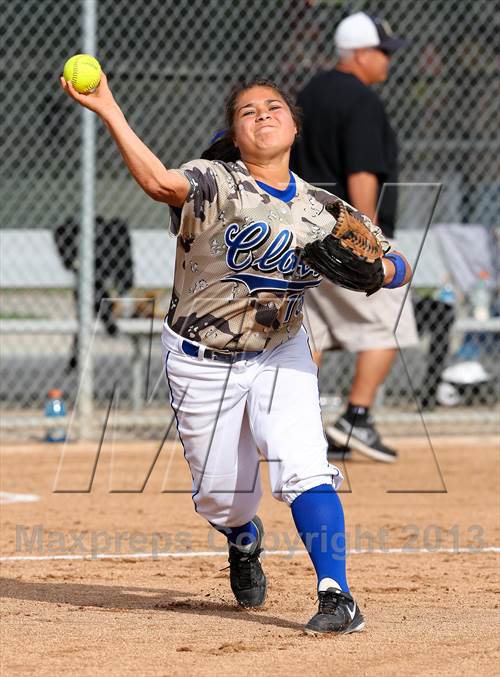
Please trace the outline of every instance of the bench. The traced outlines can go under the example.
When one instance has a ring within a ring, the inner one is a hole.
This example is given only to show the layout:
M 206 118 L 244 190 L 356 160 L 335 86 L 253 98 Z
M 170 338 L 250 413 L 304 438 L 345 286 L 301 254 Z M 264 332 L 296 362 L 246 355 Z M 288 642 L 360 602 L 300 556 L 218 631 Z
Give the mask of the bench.
M 38 229 L 0 230 L 0 291 L 19 292 L 53 290 L 72 290 L 75 284 L 74 275 L 65 269 L 58 254 L 51 231 Z M 172 284 L 176 241 L 166 230 L 131 230 L 131 236 L 135 290 L 170 289 Z M 132 401 L 135 409 L 139 409 L 142 403 L 141 387 L 143 383 L 145 346 L 150 340 L 152 331 L 156 336 L 161 333 L 162 319 L 133 318 L 117 320 L 119 333 L 131 340 L 132 348 Z M 0 335 L 77 335 L 78 323 L 76 317 L 49 317 L 37 311 L 36 317 L 11 317 L 0 319 Z M 414 277 L 413 289 L 435 289 L 442 285 L 446 264 L 437 237 L 436 230 L 432 228 L 428 233 Z M 453 332 L 483 331 L 500 332 L 500 318 L 479 321 L 470 317 L 459 316 L 454 322 Z M 398 246 L 414 264 L 421 245 L 423 230 L 401 230 L 397 235 Z M 97 321 L 95 329 L 98 334 L 104 332 L 103 326 Z
M 73 289 L 75 285 L 75 276 L 64 267 L 57 250 L 52 231 L 45 229 L 0 229 L 0 289 Z M 173 278 L 176 240 L 165 230 L 131 229 L 132 254 L 134 267 L 135 286 L 140 289 L 161 288 L 171 288 Z
M 436 290 L 440 288 L 448 277 L 457 287 L 461 280 L 454 275 L 455 271 L 450 269 L 450 252 L 444 252 L 439 237 L 440 229 L 447 226 L 447 224 L 437 224 L 429 229 L 426 236 L 418 263 L 415 270 L 415 263 L 422 244 L 422 239 L 424 234 L 423 230 L 399 230 L 396 234 L 397 246 L 407 257 L 414 270 L 412 288 L 416 290 Z M 467 309 L 460 308 L 452 328 L 454 333 L 477 332 L 500 332 L 500 317 L 491 317 L 485 320 L 479 320 L 467 314 Z M 467 226 L 478 234 L 484 235 L 485 229 L 480 226 Z M 469 275 L 474 275 L 469 270 Z M 460 306 L 460 298 L 457 302 Z
M 74 289 L 76 282 L 74 274 L 65 269 L 57 250 L 52 231 L 43 229 L 0 229 L 0 291 L 13 294 L 27 292 L 70 291 Z M 131 241 L 134 270 L 134 291 L 136 297 L 144 290 L 170 290 L 173 278 L 176 240 L 165 230 L 138 230 L 131 230 Z M 0 309 L 0 335 L 30 335 L 34 336 L 63 335 L 75 336 L 79 330 L 75 307 L 73 317 L 63 317 L 51 310 L 49 318 L 43 305 L 38 308 L 23 307 L 11 317 L 2 317 L 2 303 Z M 157 318 L 153 320 L 141 317 L 117 319 L 119 333 L 131 340 L 132 348 L 132 400 L 135 410 L 141 407 L 144 367 L 144 345 L 150 341 L 151 334 L 160 335 L 163 321 Z M 96 322 L 95 328 L 96 334 L 104 334 L 104 328 L 101 322 Z

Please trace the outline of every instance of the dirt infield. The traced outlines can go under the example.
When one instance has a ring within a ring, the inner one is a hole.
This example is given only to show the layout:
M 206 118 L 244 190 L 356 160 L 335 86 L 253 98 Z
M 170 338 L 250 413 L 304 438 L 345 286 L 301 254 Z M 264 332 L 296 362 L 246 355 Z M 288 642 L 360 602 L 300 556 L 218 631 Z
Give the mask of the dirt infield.
M 318 638 L 303 635 L 302 627 L 316 609 L 314 572 L 298 541 L 288 508 L 270 497 L 267 481 L 260 512 L 266 527 L 265 569 L 269 580 L 269 596 L 263 610 L 241 612 L 235 606 L 229 587 L 224 541 L 194 513 L 189 491 L 191 479 L 179 445 L 167 442 L 148 478 L 158 444 L 119 443 L 103 446 L 90 492 L 84 493 L 95 467 L 96 445 L 69 445 L 57 481 L 58 494 L 53 492 L 61 450 L 58 445 L 12 445 L 2 451 L 1 560 L 2 620 L 1 675 L 37 674 L 114 675 L 229 675 L 249 673 L 303 675 L 493 675 L 499 658 L 498 561 L 499 532 L 498 507 L 499 440 L 491 436 L 472 439 L 434 437 L 432 449 L 425 438 L 391 440 L 401 449 L 401 461 L 392 467 L 357 458 L 346 465 L 343 499 L 350 552 L 348 567 L 351 588 L 367 619 L 367 631 L 358 635 Z

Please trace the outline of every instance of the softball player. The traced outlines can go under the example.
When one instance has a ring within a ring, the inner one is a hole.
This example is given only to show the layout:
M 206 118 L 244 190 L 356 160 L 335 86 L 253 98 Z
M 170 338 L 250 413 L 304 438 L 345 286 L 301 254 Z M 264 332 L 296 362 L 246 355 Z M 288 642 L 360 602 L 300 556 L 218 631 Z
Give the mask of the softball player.
M 162 336 L 166 372 L 180 436 L 193 479 L 193 498 L 196 511 L 228 538 L 231 588 L 240 606 L 257 607 L 264 603 L 267 582 L 258 557 L 262 550 L 263 526 L 256 514 L 261 494 L 259 459 L 267 460 L 273 495 L 290 506 L 294 522 L 308 551 L 318 577 L 319 611 L 304 628 L 310 633 L 348 633 L 363 630 L 364 619 L 349 590 L 346 578 L 343 510 L 336 490 L 343 479 L 339 469 L 328 464 L 320 412 L 317 375 L 301 320 L 304 290 L 318 285 L 321 277 L 297 257 L 295 247 L 327 234 L 335 221 L 323 206 L 332 196 L 306 183 L 288 171 L 289 153 L 299 126 L 297 112 L 277 86 L 262 80 L 243 86 L 232 94 L 226 105 L 227 133 L 213 145 L 209 155 L 236 161 L 199 159 L 169 171 L 132 131 L 112 95 L 104 74 L 97 92 L 82 96 L 62 79 L 62 86 L 71 97 L 99 115 L 111 132 L 133 177 L 151 198 L 172 206 L 171 226 L 177 238 L 176 268 L 172 300 Z M 392 262 L 384 266 L 386 284 L 397 275 Z

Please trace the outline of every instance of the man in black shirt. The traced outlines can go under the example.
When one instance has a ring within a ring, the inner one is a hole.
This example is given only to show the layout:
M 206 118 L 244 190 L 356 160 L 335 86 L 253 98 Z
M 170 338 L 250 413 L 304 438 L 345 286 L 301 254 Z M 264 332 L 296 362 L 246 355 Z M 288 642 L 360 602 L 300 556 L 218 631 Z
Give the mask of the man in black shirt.
M 404 42 L 393 36 L 386 23 L 361 11 L 341 21 L 335 33 L 335 43 L 339 58 L 336 69 L 317 73 L 299 94 L 297 103 L 303 112 L 303 128 L 292 154 L 292 169 L 305 180 L 328 189 L 376 221 L 388 238 L 394 236 L 397 202 L 397 142 L 380 98 L 369 86 L 386 81 L 391 56 Z M 357 353 L 356 371 L 345 413 L 325 431 L 330 444 L 330 456 L 334 455 L 336 447 L 354 449 L 378 461 L 394 462 L 398 453 L 382 442 L 370 416 L 370 409 L 379 387 L 391 369 L 397 350 L 394 334 L 394 328 L 406 290 L 382 290 L 370 297 L 346 290 L 325 281 L 318 288 L 309 291 L 306 299 L 305 320 L 318 366 L 323 350 L 341 347 Z M 417 337 L 412 310 L 408 301 L 404 308 L 397 329 L 398 345 L 403 347 L 415 344 Z

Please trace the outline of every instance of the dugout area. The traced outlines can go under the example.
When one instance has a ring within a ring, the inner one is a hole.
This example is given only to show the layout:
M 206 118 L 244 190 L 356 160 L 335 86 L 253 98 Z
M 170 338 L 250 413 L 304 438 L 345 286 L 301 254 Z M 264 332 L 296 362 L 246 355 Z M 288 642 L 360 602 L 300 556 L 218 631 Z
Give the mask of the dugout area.
M 347 477 L 342 491 L 349 548 L 348 572 L 351 588 L 367 619 L 367 631 L 353 636 L 313 638 L 302 634 L 302 627 L 316 609 L 313 569 L 296 536 L 289 509 L 271 498 L 265 471 L 264 494 L 260 512 L 267 531 L 264 565 L 269 581 L 268 600 L 260 611 L 237 610 L 230 589 L 223 537 L 208 528 L 192 508 L 189 472 L 178 443 L 166 441 L 148 478 L 158 442 L 103 444 L 90 491 L 83 493 L 53 493 L 61 446 L 33 443 L 5 445 L 2 451 L 1 522 L 1 675 L 230 675 L 243 673 L 304 675 L 492 675 L 498 662 L 498 575 L 499 531 L 498 508 L 498 437 L 432 437 L 432 449 L 425 437 L 397 438 L 401 461 L 391 467 L 357 458 L 341 466 Z M 82 478 L 95 459 L 96 444 L 67 445 L 63 478 L 67 488 L 82 486 Z M 144 492 L 137 490 L 148 476 Z

